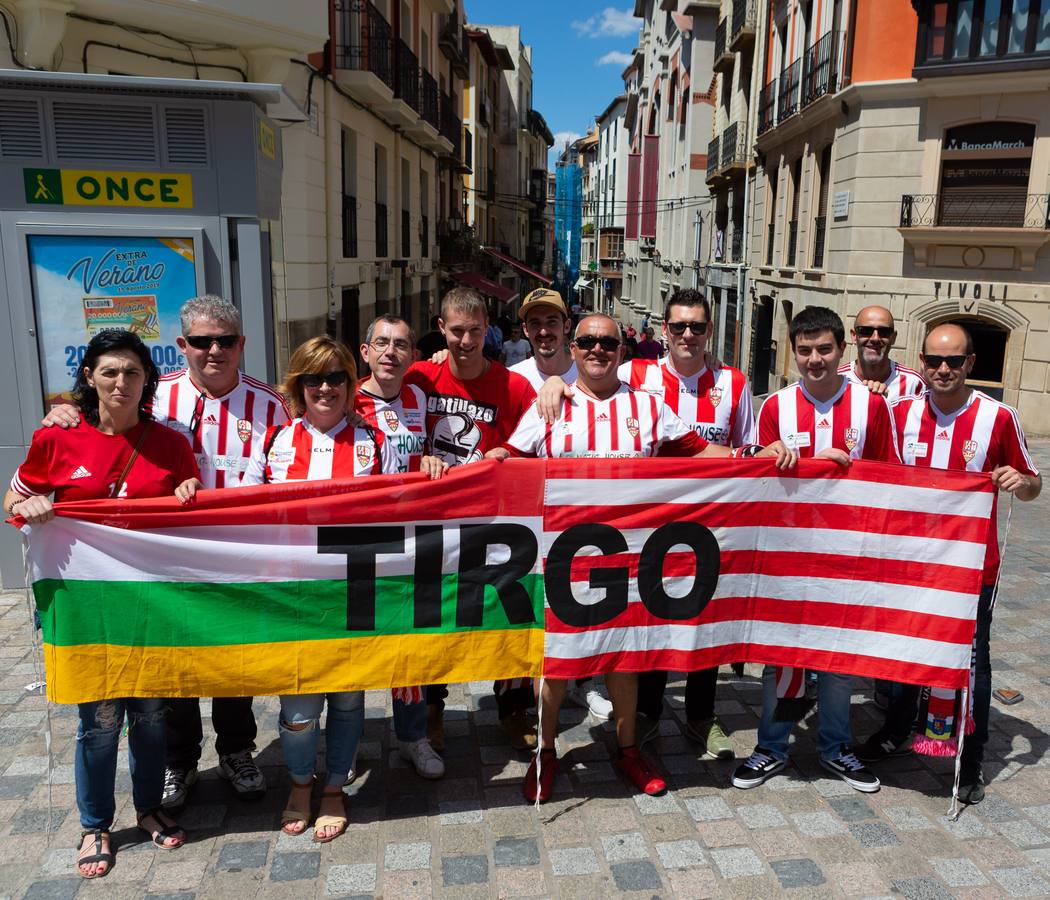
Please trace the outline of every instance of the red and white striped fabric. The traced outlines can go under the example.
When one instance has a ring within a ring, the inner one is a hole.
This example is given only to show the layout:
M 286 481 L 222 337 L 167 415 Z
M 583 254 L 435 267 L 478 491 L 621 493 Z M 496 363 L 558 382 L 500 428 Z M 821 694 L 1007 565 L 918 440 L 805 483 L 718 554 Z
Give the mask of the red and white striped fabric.
M 541 419 L 535 405 L 529 408 L 506 443 L 506 448 L 517 455 L 553 458 L 576 457 L 609 458 L 631 458 L 655 456 L 659 451 L 666 455 L 693 456 L 709 444 L 672 412 L 666 403 L 654 395 L 633 389 L 622 382 L 618 391 L 606 400 L 599 400 L 585 393 L 577 381 L 573 397 L 564 400 L 562 417 L 552 426 Z
M 887 389 L 886 397 L 891 405 L 901 398 L 921 395 L 926 389 L 926 384 L 922 375 L 917 371 L 890 360 L 890 373 L 885 382 Z M 837 370 L 839 374 L 843 374 L 853 383 L 863 386 L 863 380 L 856 368 L 856 362 L 842 364 Z
M 890 409 L 884 397 L 876 395 L 844 378 L 839 390 L 828 401 L 818 401 L 809 394 L 800 381 L 769 396 L 760 408 L 758 424 L 758 442 L 765 446 L 779 439 L 802 458 L 810 458 L 829 448 L 839 449 L 849 454 L 852 459 L 899 461 Z
M 275 426 L 276 432 L 272 439 L 268 437 L 268 452 L 264 454 L 265 447 L 252 457 L 242 479 L 242 485 L 335 479 L 370 475 L 392 470 L 394 462 L 387 450 L 383 434 L 372 429 L 352 426 L 344 419 L 328 432 L 321 432 L 303 418 L 298 418 L 283 426 Z
M 543 538 L 546 561 L 545 675 L 555 678 L 575 678 L 608 671 L 693 671 L 739 660 L 955 688 L 967 683 L 984 551 L 994 490 L 986 474 L 921 471 L 897 465 L 857 462 L 846 468 L 824 460 L 804 460 L 790 473 L 778 473 L 770 460 L 656 460 L 609 463 L 593 460 L 548 460 Z M 639 591 L 639 578 L 655 579 L 671 599 L 687 597 L 701 578 L 716 579 L 710 600 L 695 615 L 674 620 L 651 612 L 654 590 Z M 667 534 L 668 523 L 693 523 L 709 530 L 719 550 L 717 565 Z M 579 547 L 565 576 L 551 560 L 559 542 Z M 573 624 L 557 613 L 559 596 L 574 609 Z M 555 582 L 560 577 L 571 579 L 571 596 Z M 576 543 L 565 535 L 573 526 L 582 526 Z M 651 555 L 652 545 L 663 543 L 669 552 Z M 604 556 L 592 542 L 605 542 Z
M 383 469 L 383 474 L 412 472 L 419 471 L 426 440 L 426 397 L 422 389 L 413 385 L 403 384 L 399 395 L 390 401 L 361 389 L 355 395 L 354 409 L 370 425 L 384 435 L 386 448 L 393 458 L 394 469 Z
M 954 413 L 944 414 L 936 406 L 930 393 L 918 398 L 904 398 L 893 407 L 902 461 L 908 466 L 975 472 L 990 472 L 997 467 L 1007 465 L 1029 475 L 1039 475 L 1029 451 L 1017 412 L 1012 408 L 979 391 L 972 391 L 966 403 Z M 995 584 L 1000 563 L 995 512 L 993 507 L 985 563 L 984 584 Z
M 755 422 L 752 393 L 743 372 L 726 365 L 716 371 L 704 367 L 696 374 L 688 376 L 677 373 L 669 356 L 658 360 L 636 359 L 623 363 L 619 370 L 620 379 L 633 387 L 661 397 L 671 410 L 709 442 L 732 447 L 741 447 L 755 442 Z
M 190 379 L 188 369 L 161 377 L 151 410 L 154 419 L 183 434 L 190 443 L 200 469 L 202 482 L 208 488 L 220 488 L 238 485 L 252 455 L 260 451 L 268 428 L 288 421 L 290 415 L 282 397 L 271 386 L 241 373 L 236 387 L 224 396 L 212 399 L 205 397 Z

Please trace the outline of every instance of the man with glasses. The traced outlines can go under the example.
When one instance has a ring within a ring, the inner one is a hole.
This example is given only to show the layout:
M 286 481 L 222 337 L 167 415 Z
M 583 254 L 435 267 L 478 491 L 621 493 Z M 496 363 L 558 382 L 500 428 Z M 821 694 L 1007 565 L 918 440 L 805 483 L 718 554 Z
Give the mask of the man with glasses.
M 185 301 L 180 311 L 181 335 L 175 340 L 186 359 L 186 368 L 161 377 L 150 412 L 155 420 L 183 434 L 194 452 L 205 488 L 238 486 L 255 450 L 261 451 L 267 429 L 290 418 L 285 402 L 270 386 L 238 371 L 245 339 L 237 306 L 216 295 L 208 294 Z M 260 799 L 266 791 L 266 782 L 252 756 L 257 730 L 251 697 L 221 697 L 212 700 L 212 723 L 215 730 L 220 776 L 227 780 L 238 797 L 248 800 Z M 164 808 L 175 812 L 185 804 L 192 786 L 197 782 L 203 737 L 199 698 L 173 698 L 168 700 Z M 61 406 L 49 412 L 44 425 L 74 426 L 80 417 L 74 406 Z
M 894 320 L 890 310 L 880 306 L 867 306 L 857 313 L 851 333 L 851 338 L 857 349 L 856 362 L 839 365 L 838 373 L 846 376 L 851 382 L 873 388 L 882 393 L 881 385 L 885 385 L 885 394 L 891 404 L 903 397 L 921 395 L 926 387 L 922 375 L 914 370 L 900 365 L 892 360 L 889 355 L 897 336 Z
M 901 399 L 893 408 L 902 462 L 912 466 L 974 472 L 988 472 L 997 488 L 1025 501 L 1035 500 L 1041 490 L 1041 477 L 1028 450 L 1016 410 L 966 385 L 976 359 L 971 335 L 959 324 L 948 323 L 933 328 L 926 336 L 920 360 L 928 388 L 926 396 Z M 996 529 L 997 511 L 993 503 L 976 624 L 976 661 L 973 679 L 973 733 L 965 736 L 962 754 L 959 798 L 972 805 L 981 801 L 985 793 L 982 766 L 984 747 L 987 741 L 991 690 L 990 631 L 1000 560 Z M 903 684 L 890 706 L 883 726 L 858 749 L 857 754 L 862 760 L 877 762 L 905 751 L 916 716 L 919 687 Z
M 752 394 L 745 375 L 737 369 L 724 365 L 714 369 L 708 366 L 707 345 L 711 335 L 710 305 L 705 296 L 695 289 L 684 289 L 671 294 L 664 311 L 663 335 L 669 352 L 662 360 L 635 359 L 620 365 L 619 378 L 634 388 L 641 389 L 662 398 L 669 408 L 709 443 L 733 448 L 744 447 L 755 442 L 755 423 Z M 688 673 L 685 696 L 688 736 L 699 743 L 706 757 L 732 760 L 735 754 L 732 742 L 715 716 L 714 707 L 718 667 Z M 667 679 L 667 671 L 646 672 L 639 676 L 638 719 L 638 745 L 643 745 L 658 734 Z

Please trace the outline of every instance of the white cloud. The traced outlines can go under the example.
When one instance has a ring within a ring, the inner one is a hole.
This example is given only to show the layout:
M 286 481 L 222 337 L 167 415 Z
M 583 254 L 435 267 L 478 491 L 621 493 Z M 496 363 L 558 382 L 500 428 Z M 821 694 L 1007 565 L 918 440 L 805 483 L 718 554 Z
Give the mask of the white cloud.
M 641 20 L 634 17 L 631 8 L 621 10 L 611 6 L 605 8 L 599 13 L 591 16 L 584 20 L 576 20 L 571 22 L 571 26 L 579 35 L 593 38 L 604 37 L 625 37 L 635 35 L 639 32 Z
M 610 51 L 597 59 L 595 65 L 616 65 L 620 67 L 624 67 L 632 61 L 633 56 L 629 53 L 618 51 Z

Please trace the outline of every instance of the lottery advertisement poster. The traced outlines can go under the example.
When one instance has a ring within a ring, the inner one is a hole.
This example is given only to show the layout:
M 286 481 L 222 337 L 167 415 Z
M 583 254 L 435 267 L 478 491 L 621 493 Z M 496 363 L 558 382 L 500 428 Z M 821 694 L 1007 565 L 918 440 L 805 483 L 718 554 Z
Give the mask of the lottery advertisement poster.
M 90 338 L 107 329 L 125 329 L 138 334 L 150 349 L 151 357 L 162 375 L 183 368 L 186 362 L 175 341 L 180 332 L 178 312 L 184 301 L 198 294 L 193 238 L 185 237 L 70 235 L 29 235 L 28 244 L 46 408 L 70 400 L 72 386 Z

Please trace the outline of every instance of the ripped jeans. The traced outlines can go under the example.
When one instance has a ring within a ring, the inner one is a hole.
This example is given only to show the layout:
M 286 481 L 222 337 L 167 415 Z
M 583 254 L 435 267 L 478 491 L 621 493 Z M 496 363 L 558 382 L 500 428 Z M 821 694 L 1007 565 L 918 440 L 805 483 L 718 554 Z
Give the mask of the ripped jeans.
M 285 762 L 294 781 L 299 784 L 308 783 L 315 773 L 317 751 L 320 734 L 320 716 L 326 700 L 328 708 L 325 733 L 326 745 L 327 787 L 342 787 L 348 777 L 364 728 L 364 693 L 360 691 L 339 692 L 280 696 L 279 734 Z
M 82 829 L 111 829 L 115 813 L 114 793 L 119 741 L 126 714 L 129 723 L 128 734 L 129 764 L 134 805 L 137 812 L 144 813 L 160 807 L 164 785 L 165 721 L 164 700 L 160 698 L 122 698 L 78 704 L 79 724 L 76 738 L 75 761 L 76 794 Z

